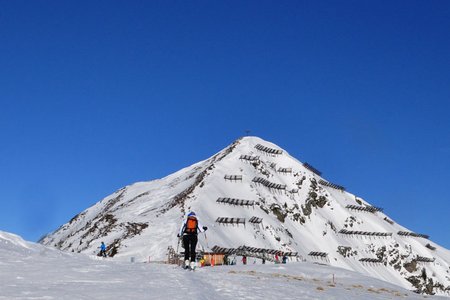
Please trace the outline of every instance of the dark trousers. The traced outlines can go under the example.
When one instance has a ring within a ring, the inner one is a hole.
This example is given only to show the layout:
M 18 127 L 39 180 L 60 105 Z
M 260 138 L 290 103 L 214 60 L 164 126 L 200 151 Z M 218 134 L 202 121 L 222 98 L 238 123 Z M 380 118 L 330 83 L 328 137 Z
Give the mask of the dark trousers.
M 183 245 L 185 250 L 185 254 L 184 258 L 185 260 L 189 260 L 189 258 L 191 262 L 195 261 L 196 253 L 195 251 L 197 243 L 198 240 L 197 235 L 193 234 L 189 235 L 189 234 L 183 236 Z

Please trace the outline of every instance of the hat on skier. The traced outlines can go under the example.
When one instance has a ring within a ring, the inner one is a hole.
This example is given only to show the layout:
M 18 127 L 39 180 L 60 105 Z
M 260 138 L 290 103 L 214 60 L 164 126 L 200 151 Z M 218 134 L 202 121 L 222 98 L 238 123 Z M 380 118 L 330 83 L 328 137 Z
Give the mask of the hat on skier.
M 192 211 L 188 213 L 188 216 L 196 216 L 195 212 Z

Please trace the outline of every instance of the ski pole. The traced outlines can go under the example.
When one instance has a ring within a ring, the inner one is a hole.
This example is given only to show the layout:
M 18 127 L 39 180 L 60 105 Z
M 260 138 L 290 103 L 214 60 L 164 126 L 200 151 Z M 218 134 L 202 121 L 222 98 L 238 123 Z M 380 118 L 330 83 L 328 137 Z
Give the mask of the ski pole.
M 207 239 L 206 232 L 204 232 L 204 235 L 207 248 L 209 249 L 208 240 Z
M 176 251 L 176 252 L 178 256 L 178 252 L 181 238 L 179 237 L 178 236 L 177 250 Z
M 177 265 L 181 264 L 180 263 L 180 256 L 178 250 L 179 250 L 179 246 L 181 241 L 181 237 L 178 237 L 178 241 L 177 246 L 176 255 Z

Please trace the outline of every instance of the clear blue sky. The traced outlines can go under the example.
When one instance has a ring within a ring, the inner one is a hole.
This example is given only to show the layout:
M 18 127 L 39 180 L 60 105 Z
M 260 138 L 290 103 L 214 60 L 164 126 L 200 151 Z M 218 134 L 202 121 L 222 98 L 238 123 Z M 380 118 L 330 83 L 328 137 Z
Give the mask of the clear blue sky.
M 326 179 L 345 186 L 351 192 L 384 209 L 396 221 L 414 231 L 431 235 L 431 239 L 449 249 L 450 173 L 450 6 L 449 0 L 421 1 L 97 1 L 40 1 L 0 0 L 0 229 L 18 234 L 29 240 L 36 240 L 117 189 L 131 183 L 159 178 L 213 155 L 249 130 L 255 135 L 277 144 L 302 161 L 307 161 L 323 172 Z

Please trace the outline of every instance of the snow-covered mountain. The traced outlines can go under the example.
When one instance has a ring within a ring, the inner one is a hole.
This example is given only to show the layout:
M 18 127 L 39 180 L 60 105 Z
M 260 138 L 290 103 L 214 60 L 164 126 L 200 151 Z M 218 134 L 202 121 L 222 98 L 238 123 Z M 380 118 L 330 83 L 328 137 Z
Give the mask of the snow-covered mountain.
M 169 246 L 177 249 L 176 235 L 183 217 L 190 210 L 195 211 L 203 224 L 209 227 L 206 235 L 200 234 L 199 249 L 209 251 L 221 248 L 243 249 L 257 256 L 276 250 L 297 254 L 296 259 L 314 261 L 359 272 L 422 293 L 445 293 L 450 291 L 450 251 L 430 241 L 426 235 L 412 232 L 388 217 L 381 209 L 346 191 L 342 186 L 329 182 L 311 165 L 299 161 L 276 145 L 256 137 L 243 137 L 205 161 L 197 163 L 159 180 L 136 183 L 122 188 L 76 216 L 57 230 L 43 238 L 40 242 L 67 251 L 94 254 L 102 240 L 109 245 L 109 254 L 117 260 L 128 260 L 133 257 L 141 261 L 166 259 Z

